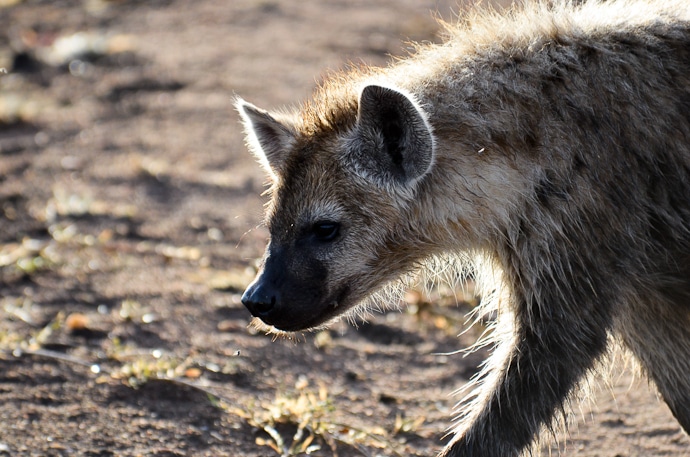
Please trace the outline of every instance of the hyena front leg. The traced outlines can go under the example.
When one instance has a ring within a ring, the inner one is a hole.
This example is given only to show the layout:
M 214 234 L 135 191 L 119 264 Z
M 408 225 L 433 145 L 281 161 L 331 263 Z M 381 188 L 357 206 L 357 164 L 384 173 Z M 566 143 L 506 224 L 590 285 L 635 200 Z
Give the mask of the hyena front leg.
M 592 302 L 562 303 L 563 297 L 552 297 L 553 302 L 529 305 L 524 301 L 518 304 L 515 319 L 515 337 L 502 367 L 487 377 L 497 376 L 494 382 L 488 382 L 479 411 L 474 413 L 474 420 L 461 431 L 441 455 L 448 457 L 505 457 L 518 456 L 528 449 L 542 428 L 550 426 L 572 390 L 587 373 L 606 349 L 608 321 L 604 305 Z M 502 351 L 497 350 L 494 356 L 503 358 Z
M 642 301 L 638 295 L 629 300 L 624 314 L 616 321 L 616 329 L 622 337 L 623 341 L 638 359 L 649 378 L 654 381 L 661 395 L 684 430 L 690 435 L 690 278 L 676 283 L 685 286 L 681 293 L 668 293 L 669 289 Z

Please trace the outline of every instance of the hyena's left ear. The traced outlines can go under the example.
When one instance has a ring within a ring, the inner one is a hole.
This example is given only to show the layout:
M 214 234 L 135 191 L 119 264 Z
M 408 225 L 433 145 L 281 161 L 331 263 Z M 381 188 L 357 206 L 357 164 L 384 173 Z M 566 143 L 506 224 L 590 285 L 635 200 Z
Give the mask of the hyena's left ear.
M 386 188 L 397 187 L 410 188 L 431 169 L 434 159 L 434 138 L 429 124 L 424 113 L 411 97 L 398 90 L 378 85 L 371 85 L 364 87 L 360 95 L 356 130 L 348 149 L 349 158 L 360 175 Z
M 249 148 L 257 158 L 261 164 L 274 180 L 281 175 L 289 150 L 295 140 L 295 131 L 286 119 L 281 119 L 239 98 L 235 104 L 244 124 L 246 139 Z

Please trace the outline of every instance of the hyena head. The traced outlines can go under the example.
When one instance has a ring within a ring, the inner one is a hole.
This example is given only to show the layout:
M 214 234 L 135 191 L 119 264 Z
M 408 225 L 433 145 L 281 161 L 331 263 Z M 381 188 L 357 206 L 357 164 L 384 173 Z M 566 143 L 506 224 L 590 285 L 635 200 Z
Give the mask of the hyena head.
M 272 183 L 266 221 L 270 237 L 259 273 L 241 299 L 253 315 L 279 330 L 294 331 L 319 326 L 351 309 L 382 286 L 413 268 L 428 251 L 411 240 L 410 209 L 415 203 L 415 193 L 434 163 L 434 142 L 430 126 L 423 112 L 410 95 L 396 89 L 369 84 L 349 101 L 340 104 L 339 113 L 331 111 L 328 119 L 320 114 L 302 112 L 291 116 L 271 114 L 241 100 L 236 103 L 245 125 L 248 145 L 269 173 Z

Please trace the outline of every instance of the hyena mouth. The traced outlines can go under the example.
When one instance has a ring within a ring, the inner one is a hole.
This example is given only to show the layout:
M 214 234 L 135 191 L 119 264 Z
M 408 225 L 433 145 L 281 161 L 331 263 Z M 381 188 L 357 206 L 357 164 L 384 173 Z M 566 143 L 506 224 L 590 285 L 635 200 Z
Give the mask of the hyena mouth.
M 334 302 L 334 308 L 339 309 L 337 308 L 342 308 L 342 304 L 346 301 L 346 298 L 350 295 L 350 291 L 351 289 L 348 283 L 342 287 L 340 292 L 337 294 L 336 299 Z M 344 312 L 345 310 L 341 311 Z
M 316 297 L 311 296 L 288 302 L 279 301 L 271 303 L 271 307 L 263 311 L 252 310 L 252 314 L 267 325 L 284 332 L 294 332 L 312 329 L 320 328 L 345 312 L 350 308 L 349 304 L 350 286 L 345 285 L 329 298 L 316 302 Z M 252 303 L 245 303 L 248 307 L 252 308 Z
M 345 285 L 335 294 L 333 299 L 324 301 L 322 306 L 318 306 L 318 313 L 300 317 L 307 317 L 303 320 L 297 316 L 293 316 L 301 322 L 295 324 L 289 328 L 280 328 L 286 331 L 298 331 L 322 328 L 332 321 L 335 320 L 352 307 L 349 305 L 350 285 Z

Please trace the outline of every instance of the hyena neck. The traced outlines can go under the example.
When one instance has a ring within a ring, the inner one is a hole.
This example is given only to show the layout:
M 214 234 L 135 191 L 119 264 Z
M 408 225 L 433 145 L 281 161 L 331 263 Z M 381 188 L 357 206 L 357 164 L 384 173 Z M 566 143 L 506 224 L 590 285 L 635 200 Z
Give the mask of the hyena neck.
M 535 144 L 526 138 L 529 134 L 524 124 L 526 120 L 515 121 L 515 116 L 500 113 L 483 115 L 472 109 L 454 111 L 432 107 L 429 111 L 429 119 L 432 126 L 436 144 L 434 168 L 417 187 L 413 210 L 417 219 L 429 225 L 423 229 L 445 235 L 441 239 L 451 242 L 459 249 L 496 248 L 496 243 L 505 237 L 506 232 L 511 230 L 516 212 L 525 206 L 525 200 L 532 192 L 532 182 L 540 167 L 533 162 Z M 498 96 L 502 88 L 497 87 L 494 95 Z

